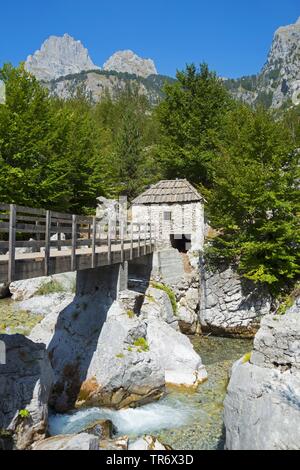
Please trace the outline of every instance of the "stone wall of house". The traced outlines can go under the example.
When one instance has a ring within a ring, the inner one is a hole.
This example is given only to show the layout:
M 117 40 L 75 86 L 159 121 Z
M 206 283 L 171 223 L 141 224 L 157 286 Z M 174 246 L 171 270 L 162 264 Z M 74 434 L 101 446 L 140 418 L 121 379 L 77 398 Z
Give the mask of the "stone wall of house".
M 155 235 L 156 239 L 170 243 L 170 234 L 174 234 L 183 235 L 181 234 L 191 235 L 191 247 L 186 247 L 195 250 L 202 250 L 204 243 L 204 232 L 205 228 L 204 219 L 204 205 L 201 202 L 182 204 L 169 204 L 140 205 L 132 206 L 132 221 L 143 224 L 145 221 L 155 224 Z M 170 221 L 164 219 L 164 212 L 172 212 L 172 216 Z

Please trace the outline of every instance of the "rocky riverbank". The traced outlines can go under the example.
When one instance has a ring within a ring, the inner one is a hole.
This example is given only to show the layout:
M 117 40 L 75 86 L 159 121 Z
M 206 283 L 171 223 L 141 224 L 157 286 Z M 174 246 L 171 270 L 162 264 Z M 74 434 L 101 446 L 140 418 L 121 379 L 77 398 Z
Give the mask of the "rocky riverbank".
M 261 322 L 261 326 L 255 338 L 253 351 L 234 364 L 232 370 L 226 398 L 224 419 L 226 430 L 226 448 L 232 450 L 241 450 L 245 449 L 258 450 L 299 450 L 300 444 L 300 299 L 298 298 L 293 306 L 283 315 L 266 316 Z

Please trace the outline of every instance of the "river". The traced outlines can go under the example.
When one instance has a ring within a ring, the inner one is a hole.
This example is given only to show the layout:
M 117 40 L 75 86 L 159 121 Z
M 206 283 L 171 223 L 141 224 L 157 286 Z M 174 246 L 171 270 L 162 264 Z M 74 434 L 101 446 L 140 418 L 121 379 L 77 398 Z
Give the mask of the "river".
M 128 435 L 132 440 L 144 434 L 149 434 L 157 436 L 159 440 L 177 450 L 215 450 L 224 448 L 223 421 L 222 417 L 224 400 L 228 381 L 228 374 L 233 362 L 252 349 L 252 340 L 224 338 L 211 336 L 191 337 L 195 349 L 200 355 L 207 369 L 209 378 L 204 384 L 200 385 L 196 392 L 190 393 L 169 390 L 166 396 L 158 402 L 152 403 L 139 408 L 131 409 L 125 409 L 117 411 L 103 408 L 89 408 L 62 415 L 55 414 L 50 416 L 50 433 L 54 435 L 59 434 L 80 432 L 88 425 L 99 419 L 109 419 L 114 423 L 119 435 Z

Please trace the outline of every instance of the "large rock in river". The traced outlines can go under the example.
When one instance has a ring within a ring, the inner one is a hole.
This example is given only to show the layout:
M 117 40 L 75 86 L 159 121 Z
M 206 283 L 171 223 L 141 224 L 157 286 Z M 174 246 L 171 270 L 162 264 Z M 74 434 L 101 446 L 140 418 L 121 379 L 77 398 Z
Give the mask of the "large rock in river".
M 48 410 L 48 401 L 53 380 L 53 374 L 46 350 L 44 345 L 34 343 L 25 337 L 20 335 L 0 335 L 0 342 L 4 343 L 6 352 L 5 363 L 0 363 L 0 428 L 5 429 L 12 430 L 14 434 L 15 446 L 19 449 L 27 449 L 33 442 L 44 438 L 47 430 Z
M 143 404 L 158 398 L 162 395 L 165 383 L 165 376 L 156 352 L 149 350 L 146 339 L 147 329 L 146 323 L 122 310 L 121 302 L 115 302 L 109 311 L 109 316 L 102 329 L 96 350 L 94 354 L 87 374 L 87 378 L 81 387 L 77 404 L 112 406 L 119 408 L 136 404 Z
M 62 451 L 71 450 L 81 450 L 79 451 L 87 450 L 92 451 L 99 450 L 99 438 L 93 435 L 85 433 L 69 435 L 61 435 L 52 437 L 44 440 L 34 445 L 33 450 L 38 451 L 53 451 L 64 450 Z
M 76 280 L 76 272 L 71 272 L 69 273 L 58 274 L 46 277 L 41 277 L 30 279 L 12 282 L 9 288 L 12 295 L 12 299 L 18 301 L 24 301 L 40 295 L 45 294 L 61 292 L 65 292 L 69 293 L 74 292 Z
M 147 335 L 147 339 L 151 350 L 155 351 L 159 359 L 159 363 L 164 371 L 166 384 L 171 385 L 196 388 L 201 383 L 207 379 L 207 373 L 199 355 L 195 351 L 190 341 L 186 336 L 172 328 L 164 322 L 157 320 L 152 320 L 148 322 Z
M 0 299 L 2 299 L 8 297 L 10 294 L 9 288 L 9 284 L 5 283 L 0 283 Z
M 207 377 L 200 358 L 195 352 L 189 339 L 176 330 L 178 326 L 169 297 L 161 291 L 151 290 L 151 294 L 147 293 L 144 306 L 141 306 L 141 293 L 122 291 L 116 301 L 109 295 L 105 296 L 102 288 L 88 295 L 76 295 L 74 301 L 61 312 L 51 312 L 30 334 L 31 339 L 47 344 L 55 377 L 55 381 L 50 403 L 59 412 L 67 411 L 75 406 L 90 405 L 110 406 L 116 408 L 140 405 L 159 398 L 164 392 L 166 383 L 194 387 Z M 157 299 L 163 299 L 163 307 L 158 303 Z
M 233 367 L 225 401 L 224 419 L 226 431 L 226 448 L 230 450 L 300 450 L 300 300 L 284 316 L 267 316 L 262 320 L 260 329 L 255 337 L 254 348 L 250 360 L 246 357 L 235 363 Z

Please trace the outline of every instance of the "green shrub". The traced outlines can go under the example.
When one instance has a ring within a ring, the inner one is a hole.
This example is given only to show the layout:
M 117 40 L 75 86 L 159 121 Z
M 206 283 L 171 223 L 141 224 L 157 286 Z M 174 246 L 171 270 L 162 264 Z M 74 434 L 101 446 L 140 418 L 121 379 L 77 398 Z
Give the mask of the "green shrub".
M 282 297 L 281 302 L 276 312 L 279 315 L 284 315 L 289 308 L 292 307 L 297 297 L 299 297 L 300 293 L 300 282 L 297 282 L 292 291 L 283 298 Z
M 252 351 L 247 353 L 243 356 L 242 363 L 244 364 L 248 362 L 250 362 Z
M 135 317 L 135 314 L 133 310 L 127 310 L 127 316 L 131 319 Z
M 173 310 L 174 314 L 178 313 L 177 312 L 177 304 L 175 295 L 172 289 L 168 286 L 164 284 L 156 282 L 152 282 L 151 285 L 154 288 L 164 291 L 168 296 L 170 300 Z
M 46 283 L 40 287 L 36 293 L 37 296 L 40 296 L 47 295 L 55 293 L 64 292 L 64 290 L 62 286 L 59 282 L 55 280 L 51 280 L 50 282 Z
M 134 346 L 137 347 L 139 353 L 140 352 L 145 352 L 149 351 L 149 347 L 148 343 L 145 338 L 141 337 L 134 341 Z
M 18 414 L 20 418 L 24 419 L 24 420 L 29 418 L 30 417 L 30 413 L 27 409 L 24 409 L 20 410 Z

